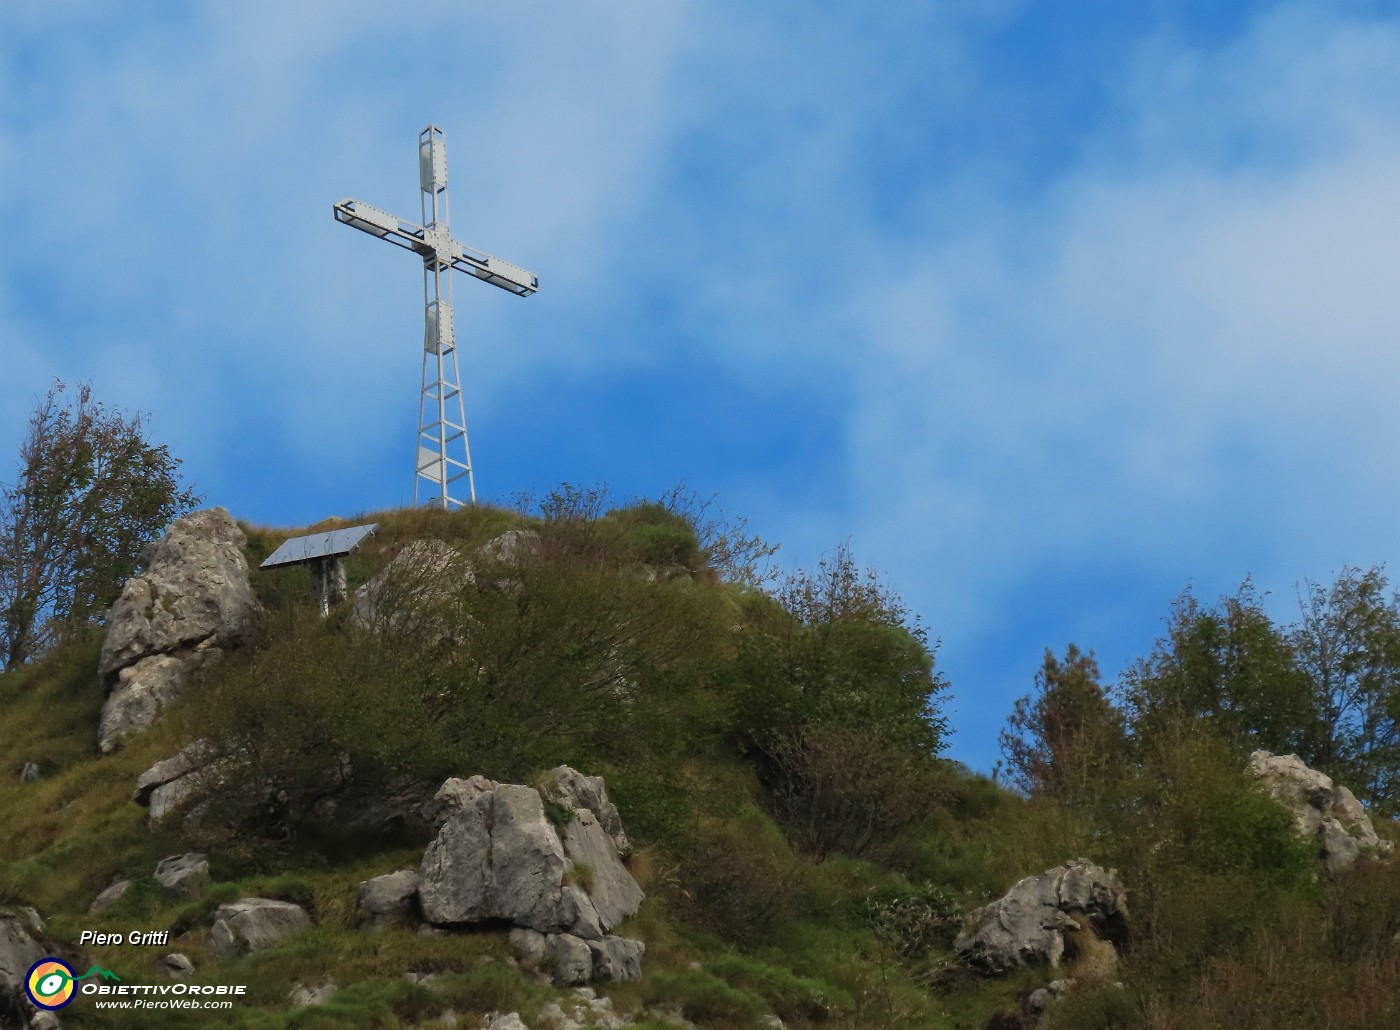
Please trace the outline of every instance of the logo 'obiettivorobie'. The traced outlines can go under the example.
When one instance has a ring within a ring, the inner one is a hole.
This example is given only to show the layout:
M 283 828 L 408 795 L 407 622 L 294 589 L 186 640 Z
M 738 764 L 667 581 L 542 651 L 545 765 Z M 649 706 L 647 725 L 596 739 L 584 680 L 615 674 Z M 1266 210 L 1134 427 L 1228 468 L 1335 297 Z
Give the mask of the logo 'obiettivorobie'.
M 56 958 L 49 957 L 36 962 L 30 969 L 25 982 L 25 988 L 29 998 L 37 1007 L 49 1010 L 59 1009 L 70 1003 L 74 995 L 76 982 L 97 975 L 107 980 L 120 980 L 114 973 L 95 965 L 81 976 L 76 976 L 68 964 Z

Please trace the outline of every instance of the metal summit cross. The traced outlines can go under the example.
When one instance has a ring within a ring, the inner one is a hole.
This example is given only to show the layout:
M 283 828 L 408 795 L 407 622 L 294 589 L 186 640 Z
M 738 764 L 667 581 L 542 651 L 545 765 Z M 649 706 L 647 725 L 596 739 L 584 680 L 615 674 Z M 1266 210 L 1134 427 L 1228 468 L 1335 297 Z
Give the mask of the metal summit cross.
M 437 498 L 432 502 L 446 508 L 467 503 L 452 494 L 452 484 L 466 476 L 471 504 L 476 498 L 453 325 L 451 269 L 462 271 L 520 296 L 528 296 L 538 289 L 538 278 L 529 271 L 458 242 L 450 236 L 444 133 L 432 124 L 419 133 L 419 162 L 421 226 L 348 197 L 333 206 L 335 219 L 422 256 L 424 271 L 425 331 L 414 498 L 417 506 L 421 480 L 435 484 Z

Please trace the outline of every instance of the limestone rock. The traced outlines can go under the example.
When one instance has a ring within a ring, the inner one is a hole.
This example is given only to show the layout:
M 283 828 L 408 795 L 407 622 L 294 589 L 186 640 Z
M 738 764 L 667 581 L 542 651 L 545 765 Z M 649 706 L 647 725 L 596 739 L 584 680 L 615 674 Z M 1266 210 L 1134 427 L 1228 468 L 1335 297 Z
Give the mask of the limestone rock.
M 41 774 L 39 765 L 32 761 L 28 761 L 23 764 L 20 773 L 20 783 L 27 783 L 37 782 L 40 778 Z
M 489 584 L 497 590 L 514 595 L 524 589 L 520 577 L 520 571 L 523 566 L 538 556 L 540 549 L 540 536 L 536 531 L 516 529 L 500 534 L 480 547 L 476 553 L 476 564 L 485 574 L 490 575 Z
M 444 781 L 432 800 L 423 806 L 421 815 L 435 829 L 440 829 L 446 820 L 482 794 L 495 789 L 499 784 L 480 775 L 475 775 L 467 779 L 452 777 Z
M 154 877 L 166 891 L 177 897 L 192 899 L 201 896 L 211 883 L 207 856 L 201 853 L 188 853 L 165 858 L 156 866 Z
M 588 942 L 570 934 L 549 934 L 547 941 L 547 959 L 553 981 L 558 986 L 587 985 L 593 978 L 593 954 Z
M 608 796 L 602 776 L 586 776 L 566 765 L 560 765 L 549 772 L 557 785 L 556 799 L 568 804 L 576 810 L 586 809 L 592 812 L 601 826 L 612 840 L 620 857 L 627 858 L 633 847 L 624 830 L 618 810 Z
M 1392 849 L 1391 843 L 1380 839 L 1364 809 L 1349 789 L 1334 784 L 1330 777 L 1309 767 L 1296 755 L 1279 756 L 1263 750 L 1251 754 L 1249 770 L 1262 784 L 1269 795 L 1292 816 L 1295 829 L 1300 835 L 1317 840 L 1320 856 L 1329 872 L 1336 873 L 1349 869 L 1363 852 L 1385 857 Z
M 640 980 L 642 976 L 642 957 L 645 951 L 645 944 L 641 941 L 610 935 L 599 942 L 589 942 L 593 963 L 593 978 L 600 981 L 623 982 Z
M 27 1011 L 29 1007 L 24 992 L 24 981 L 33 964 L 50 954 L 28 920 L 19 915 L 0 909 L 0 1011 Z
M 192 975 L 195 971 L 195 966 L 186 954 L 180 953 L 171 953 L 162 957 L 157 964 L 157 969 L 171 979 L 180 979 Z
M 134 802 L 149 809 L 149 821 L 153 824 L 160 823 L 198 799 L 208 790 L 216 789 L 221 784 L 221 772 L 226 770 L 229 759 L 216 757 L 208 742 L 201 739 L 185 747 L 174 757 L 157 762 L 139 776 L 131 798 Z
M 1043 962 L 1057 968 L 1066 950 L 1066 932 L 1091 932 L 1100 937 L 1123 926 L 1127 918 L 1126 893 L 1115 870 L 1105 870 L 1084 859 L 1076 859 L 1041 875 L 1023 878 L 1002 898 L 969 914 L 968 924 L 953 943 L 956 950 L 993 972 L 1003 972 L 1031 963 Z
M 464 556 L 456 549 L 442 540 L 429 538 L 410 542 L 391 559 L 380 572 L 355 592 L 351 618 L 356 625 L 376 631 L 423 633 L 440 636 L 446 632 L 440 611 L 461 587 L 474 582 L 474 576 Z
M 589 809 L 570 809 L 572 815 L 561 832 L 546 816 L 542 796 L 532 787 L 482 781 L 469 787 L 452 786 L 463 805 L 444 821 L 435 840 L 426 851 L 420 871 L 419 897 L 425 918 L 431 923 L 447 925 L 503 920 L 544 933 L 561 933 L 599 941 L 612 926 L 635 913 L 644 895 L 619 858 L 616 846 Z
M 71 966 L 84 968 L 85 955 L 48 937 L 43 920 L 33 908 L 23 907 L 15 909 L 0 908 L 0 1025 L 8 1026 L 7 1018 L 16 1017 L 31 1019 L 35 1010 L 26 997 L 24 986 L 28 973 L 34 963 L 45 957 L 61 958 Z
M 194 661 L 202 661 L 242 638 L 259 608 L 248 580 L 248 568 L 241 549 L 246 538 L 224 508 L 199 511 L 175 521 L 160 539 L 146 546 L 140 558 L 141 571 L 127 581 L 107 617 L 107 630 L 99 661 L 99 676 L 113 687 L 102 714 L 99 743 L 104 754 L 116 749 L 123 737 L 147 729 L 186 683 Z
M 175 521 L 161 538 L 146 547 L 141 556 L 142 572 L 128 580 L 107 618 L 107 629 L 99 664 L 99 674 L 105 678 L 147 656 L 207 646 L 222 646 L 241 639 L 258 607 L 248 581 L 246 562 L 241 550 L 246 539 L 225 509 L 213 508 L 193 513 Z
M 530 1030 L 529 1026 L 523 1022 L 518 1013 L 513 1012 L 504 1014 L 492 1013 L 483 1024 L 484 1030 Z
M 378 928 L 393 920 L 408 921 L 415 915 L 419 876 L 416 870 L 401 870 L 362 881 L 359 886 L 358 907 L 371 916 L 367 925 L 372 928 Z
M 292 903 L 264 898 L 246 898 L 218 907 L 209 938 L 209 950 L 218 958 L 232 958 L 251 951 L 262 950 L 273 946 L 285 937 L 310 926 L 310 921 L 304 910 Z
M 516 529 L 500 534 L 478 548 L 477 555 L 487 562 L 509 565 L 519 565 L 538 554 L 540 547 L 540 534 L 534 530 Z
M 90 906 L 89 913 L 95 914 L 105 911 L 117 902 L 133 885 L 133 880 L 118 880 L 107 887 L 96 897 Z
M 621 982 L 639 980 L 642 974 L 642 958 L 646 945 L 641 941 L 609 935 L 598 941 L 589 941 L 567 934 L 546 934 L 525 928 L 513 928 L 509 934 L 509 940 L 523 966 L 544 972 L 556 986 L 579 986 L 595 981 Z
M 287 997 L 291 1006 L 295 1008 L 319 1005 L 324 1004 L 332 999 L 338 991 L 338 987 L 334 980 L 328 980 L 316 986 L 301 984 L 296 985 Z
M 150 728 L 156 721 L 161 711 L 182 692 L 190 675 L 213 652 L 205 651 L 184 659 L 162 654 L 146 657 L 118 671 L 116 681 L 102 709 L 99 725 L 99 748 L 104 753 L 110 753 L 119 747 L 122 739 Z

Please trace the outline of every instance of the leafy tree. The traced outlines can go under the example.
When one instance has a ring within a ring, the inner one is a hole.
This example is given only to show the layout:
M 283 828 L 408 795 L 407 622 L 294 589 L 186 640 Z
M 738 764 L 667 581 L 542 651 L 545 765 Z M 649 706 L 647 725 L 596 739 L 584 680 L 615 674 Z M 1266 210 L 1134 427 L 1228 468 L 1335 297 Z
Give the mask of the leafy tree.
M 733 726 L 768 789 L 770 805 L 804 851 L 818 856 L 838 851 L 855 857 L 885 857 L 900 850 L 903 836 L 930 813 L 929 801 L 938 788 L 935 757 L 944 747 L 948 721 L 939 711 L 938 698 L 948 685 L 934 669 L 933 653 L 923 629 L 872 573 L 860 571 L 844 548 L 813 573 L 801 572 L 790 578 L 774 599 L 761 595 L 746 596 L 735 674 L 739 689 Z
M 1126 739 L 1123 715 L 1111 703 L 1100 681 L 1100 672 L 1092 652 L 1084 654 L 1071 642 L 1062 662 L 1047 648 L 1041 670 L 1036 673 L 1034 693 L 1018 699 L 1000 739 L 1013 784 L 1032 795 L 1045 795 L 1068 804 L 1084 801 L 1098 793 L 1104 781 L 1112 776 L 1124 750 Z
M 1323 730 L 1315 758 L 1319 764 L 1381 810 L 1392 815 L 1400 804 L 1400 595 L 1387 593 L 1388 581 L 1381 569 L 1362 570 L 1345 567 L 1329 589 L 1310 583 L 1300 600 L 1301 620 L 1289 635 L 1301 669 L 1310 677 Z
M 1265 612 L 1248 579 L 1234 596 L 1223 598 L 1214 608 L 1206 608 L 1187 591 L 1174 602 L 1165 639 L 1159 641 L 1152 655 L 1125 674 L 1122 693 L 1134 735 L 1142 743 L 1165 734 L 1183 738 L 1194 734 L 1198 721 L 1230 745 L 1238 753 L 1260 748 L 1283 753 L 1295 752 L 1306 761 L 1316 761 L 1323 733 L 1310 678 L 1299 666 L 1286 633 L 1278 630 Z
M 100 620 L 117 596 L 125 579 L 134 571 L 141 547 L 171 520 L 191 508 L 198 498 L 179 483 L 179 462 L 164 446 L 148 442 L 142 417 L 111 410 L 93 399 L 89 386 L 80 384 L 74 396 L 65 396 L 65 386 L 57 381 L 32 413 L 20 451 L 16 484 L 0 488 L 0 659 L 8 671 L 45 649 L 62 627 Z

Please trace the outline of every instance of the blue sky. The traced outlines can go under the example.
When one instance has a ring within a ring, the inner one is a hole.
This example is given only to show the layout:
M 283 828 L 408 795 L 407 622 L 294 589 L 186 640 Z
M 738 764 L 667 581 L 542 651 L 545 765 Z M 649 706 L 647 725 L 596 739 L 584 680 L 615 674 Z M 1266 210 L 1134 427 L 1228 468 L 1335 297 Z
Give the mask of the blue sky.
M 408 216 L 416 212 L 415 134 L 430 121 L 447 131 L 455 236 L 537 272 L 543 287 L 526 301 L 464 278 L 455 297 L 479 493 L 499 500 L 569 481 L 608 484 L 616 496 L 656 495 L 683 480 L 782 545 L 787 564 L 810 566 L 841 542 L 882 572 L 940 641 L 957 757 L 986 771 L 997 758 L 996 733 L 1049 646 L 1094 648 L 1110 678 L 1153 645 L 1172 597 L 1188 585 L 1212 599 L 1251 575 L 1281 619 L 1295 610 L 1297 584 L 1395 557 L 1400 477 L 1400 5 L 1362 2 L 714 3 L 229 2 L 200 4 L 6 0 L 0 21 L 0 455 L 14 455 L 27 413 L 52 379 L 88 380 L 108 403 L 145 411 L 206 498 L 254 522 L 291 525 L 407 501 L 421 349 L 421 276 L 414 258 L 332 221 L 331 203 L 348 195 Z

